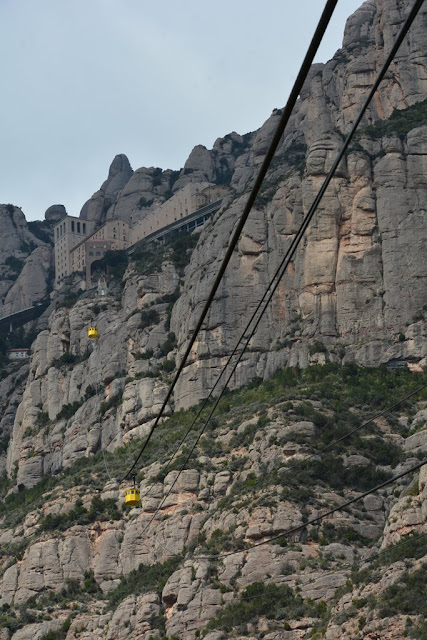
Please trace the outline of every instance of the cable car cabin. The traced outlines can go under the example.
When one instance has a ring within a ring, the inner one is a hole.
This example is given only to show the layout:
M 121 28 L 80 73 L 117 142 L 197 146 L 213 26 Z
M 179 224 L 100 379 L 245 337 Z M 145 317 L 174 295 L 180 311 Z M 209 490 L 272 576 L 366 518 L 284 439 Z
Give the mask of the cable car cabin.
M 129 489 L 125 491 L 125 505 L 132 506 L 136 506 L 139 504 L 140 500 L 140 493 L 139 489 L 132 488 L 134 489 Z
M 88 329 L 88 338 L 91 339 L 97 339 L 98 337 L 98 331 L 96 326 L 90 326 Z

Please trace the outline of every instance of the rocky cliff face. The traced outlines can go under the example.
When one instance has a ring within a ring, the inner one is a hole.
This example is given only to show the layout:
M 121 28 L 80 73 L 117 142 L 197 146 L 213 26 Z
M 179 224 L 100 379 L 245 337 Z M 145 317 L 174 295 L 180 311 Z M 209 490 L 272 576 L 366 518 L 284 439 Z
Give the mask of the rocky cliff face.
M 278 364 L 305 365 L 326 358 L 336 361 L 355 361 L 366 366 L 400 359 L 425 364 L 426 350 L 425 308 L 427 297 L 425 258 L 427 237 L 425 206 L 427 191 L 425 160 L 427 151 L 426 102 L 427 90 L 425 12 L 424 8 L 370 109 L 357 139 L 327 191 L 305 239 L 280 286 L 266 319 L 262 322 L 236 374 L 234 385 L 242 384 L 255 374 L 267 377 Z M 250 311 L 254 309 L 318 191 L 342 143 L 342 137 L 352 124 L 386 55 L 407 7 L 407 3 L 366 2 L 348 21 L 342 49 L 325 65 L 314 65 L 265 185 L 245 228 L 235 256 L 228 269 L 224 283 L 178 389 L 179 402 L 187 407 L 194 397 L 194 389 L 212 385 L 216 372 L 240 335 Z M 188 270 L 183 294 L 173 312 L 172 326 L 184 345 L 210 289 L 236 219 L 244 207 L 245 197 L 279 116 L 276 112 L 252 137 L 245 151 L 236 159 L 231 180 L 236 196 L 203 232 Z
M 237 390 L 255 377 L 271 380 L 223 400 L 217 420 L 200 442 L 193 459 L 167 495 L 188 450 L 185 445 L 166 472 L 162 466 L 191 423 L 193 413 L 180 412 L 160 426 L 137 472 L 143 498 L 140 509 L 121 511 L 126 483 L 117 483 L 132 462 L 163 401 L 176 363 L 198 318 L 279 116 L 276 110 L 259 131 L 243 136 L 233 133 L 217 141 L 212 150 L 196 146 L 180 173 L 145 167 L 133 172 L 125 156 L 117 156 L 101 189 L 83 207 L 81 217 L 99 222 L 114 216 L 135 221 L 190 181 L 210 180 L 233 188 L 217 215 L 200 232 L 164 248 L 135 252 L 124 273 L 117 271 L 109 280 L 107 295 L 63 290 L 45 328 L 34 341 L 30 363 L 1 380 L 2 435 L 10 435 L 2 489 L 10 494 L 0 508 L 1 582 L 0 639 L 63 638 L 192 638 L 201 635 L 211 640 L 227 637 L 304 638 L 402 637 L 420 624 L 423 607 L 395 601 L 395 585 L 401 585 L 407 602 L 413 602 L 426 560 L 424 538 L 408 541 L 405 536 L 426 534 L 426 470 L 328 519 L 321 527 L 299 530 L 297 538 L 247 549 L 303 522 L 416 462 L 426 452 L 426 397 L 385 418 L 328 458 L 318 449 L 374 412 L 385 396 L 400 397 L 424 381 L 425 374 L 370 372 L 363 374 L 350 364 L 409 363 L 411 370 L 423 370 L 426 356 L 426 126 L 427 64 L 424 8 L 413 27 L 365 120 L 363 128 L 329 187 L 311 227 L 230 385 Z M 408 10 L 408 1 L 367 1 L 348 21 L 342 49 L 327 64 L 314 66 L 225 278 L 165 415 L 193 405 L 207 394 L 307 212 Z M 0 210 L 6 241 L 2 239 L 3 309 L 12 310 L 44 296 L 51 247 L 30 231 L 20 210 L 6 205 Z M 305 373 L 283 373 L 271 379 L 277 369 L 297 365 L 306 368 Z M 90 342 L 86 327 L 94 322 L 99 328 L 99 341 Z M 258 598 L 264 605 L 258 614 L 246 604 Z M 383 555 L 377 553 L 403 541 L 405 545 Z M 28 274 L 40 273 L 36 283 Z
M 401 637 L 421 625 L 426 599 L 417 599 L 426 562 L 425 550 L 427 494 L 425 469 L 329 517 L 318 526 L 304 527 L 304 523 L 413 465 L 427 447 L 426 401 L 420 401 L 372 424 L 326 454 L 318 452 L 340 432 L 359 425 L 383 399 L 384 383 L 400 398 L 414 385 L 413 376 L 329 368 L 312 368 L 301 374 L 281 373 L 268 382 L 228 397 L 182 473 L 177 476 L 188 447 L 182 447 L 168 468 L 164 464 L 192 423 L 194 413 L 181 412 L 161 426 L 145 456 L 138 481 L 142 498 L 140 507 L 124 511 L 120 509 L 127 483 L 118 483 L 135 451 L 132 442 L 112 456 L 98 454 L 77 465 L 68 460 L 66 472 L 34 489 L 10 495 L 1 512 L 0 539 L 3 551 L 0 584 L 3 637 L 24 640 L 56 632 L 60 638 L 144 638 L 156 637 L 185 638 L 265 637 L 272 640 L 280 633 L 290 640 L 321 634 L 328 639 L 353 637 L 358 630 L 368 637 Z M 62 423 L 62 435 L 54 422 L 45 424 L 43 438 L 34 437 L 33 461 L 41 457 L 40 443 L 56 436 L 56 449 L 59 454 L 62 439 L 69 437 L 67 424 Z M 87 439 L 108 437 L 108 419 L 98 426 L 86 407 Z M 297 526 L 299 531 L 268 543 L 268 539 Z M 80 420 L 76 417 L 73 431 L 77 433 Z M 399 603 L 395 585 L 399 584 Z
M 53 267 L 52 258 L 52 250 L 48 235 L 45 230 L 43 233 L 44 241 L 31 231 L 23 213 L 19 208 L 12 205 L 0 205 L 0 226 L 1 230 L 0 243 L 0 316 L 8 315 L 30 306 L 44 298 L 49 291 L 50 274 Z
M 240 385 L 255 375 L 269 376 L 276 367 L 286 363 L 303 366 L 326 359 L 339 362 L 354 361 L 365 366 L 401 360 L 416 368 L 425 366 L 427 285 L 425 257 L 427 237 L 425 207 L 427 188 L 424 164 L 427 151 L 426 105 L 427 79 L 425 7 L 417 18 L 366 115 L 358 135 L 324 197 L 308 233 L 279 288 L 271 308 L 253 340 L 232 384 Z M 176 393 L 177 406 L 187 406 L 204 395 L 204 388 L 212 386 L 217 370 L 234 346 L 249 315 L 256 305 L 315 197 L 388 52 L 408 10 L 408 2 L 367 2 L 348 20 L 341 48 L 327 64 L 316 64 L 312 68 L 260 196 L 244 230 L 236 254 L 228 270 L 220 293 Z M 199 145 L 191 153 L 181 172 L 163 172 L 159 169 L 139 168 L 126 182 L 128 163 L 119 155 L 110 169 L 110 177 L 81 213 L 86 216 L 89 206 L 97 209 L 95 218 L 122 217 L 131 223 L 163 202 L 165 198 L 191 180 L 206 180 L 231 185 L 232 193 L 212 223 L 205 228 L 186 274 L 182 295 L 172 315 L 172 327 L 182 351 L 216 274 L 231 233 L 281 115 L 277 109 L 259 131 L 243 136 L 233 133 L 217 141 L 211 151 Z M 113 193 L 108 184 L 119 175 L 122 189 Z

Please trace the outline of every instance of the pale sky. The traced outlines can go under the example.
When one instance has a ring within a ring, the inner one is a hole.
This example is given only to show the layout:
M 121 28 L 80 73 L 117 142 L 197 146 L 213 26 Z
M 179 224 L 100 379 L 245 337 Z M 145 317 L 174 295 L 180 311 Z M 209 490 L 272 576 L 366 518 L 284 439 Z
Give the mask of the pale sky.
M 78 215 L 83 204 L 102 185 L 115 154 L 126 153 L 133 169 L 144 166 L 178 169 L 182 167 L 193 147 L 199 143 L 211 148 L 216 139 L 234 130 L 241 134 L 258 129 L 274 110 L 284 105 L 324 6 L 324 1 L 252 0 L 165 0 L 156 3 L 143 0 L 0 0 L 0 58 L 1 62 L 0 137 L 0 203 L 13 203 L 22 208 L 28 220 L 43 219 L 45 210 L 52 204 L 64 204 L 69 215 Z M 362 0 L 340 0 L 316 61 L 325 63 L 341 45 L 346 18 L 362 4 Z

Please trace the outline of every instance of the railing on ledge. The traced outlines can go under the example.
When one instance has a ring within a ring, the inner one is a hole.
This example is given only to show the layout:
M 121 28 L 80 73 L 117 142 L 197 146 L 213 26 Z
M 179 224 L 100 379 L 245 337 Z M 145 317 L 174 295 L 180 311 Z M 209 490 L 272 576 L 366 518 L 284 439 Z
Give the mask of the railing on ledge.
M 37 318 L 48 307 L 47 303 L 39 302 L 34 305 L 0 318 L 0 331 L 8 330 L 12 332 L 14 327 L 17 327 Z

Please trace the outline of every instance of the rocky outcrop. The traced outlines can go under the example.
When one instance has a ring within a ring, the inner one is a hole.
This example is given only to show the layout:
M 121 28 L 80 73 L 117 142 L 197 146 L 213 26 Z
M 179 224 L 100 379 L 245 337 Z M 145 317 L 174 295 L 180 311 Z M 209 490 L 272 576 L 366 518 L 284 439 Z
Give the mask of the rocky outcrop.
M 15 282 L 6 294 L 3 304 L 3 314 L 7 315 L 16 311 L 27 308 L 44 299 L 50 291 L 51 283 L 51 275 L 53 271 L 52 257 L 52 248 L 48 245 L 43 245 L 34 250 L 26 260 L 21 272 Z
M 29 231 L 24 214 L 21 209 L 12 205 L 0 205 L 0 221 L 2 232 L 0 246 L 0 263 L 2 271 L 2 277 L 7 271 L 7 261 L 9 257 L 20 259 L 27 257 L 32 248 L 43 245 L 43 242 L 38 239 Z M 8 269 L 13 270 L 13 266 Z
M 67 215 L 66 209 L 65 209 L 64 205 L 60 204 L 56 204 L 49 207 L 45 212 L 45 220 L 51 222 L 55 224 L 61 220 L 61 219 Z
M 0 246 L 0 316 L 16 312 L 42 299 L 50 289 L 49 272 L 51 265 L 51 248 L 50 244 L 41 240 L 29 230 L 24 214 L 19 208 L 12 205 L 0 205 L 0 225 L 1 229 Z
M 146 434 L 162 403 L 167 391 L 166 376 L 162 375 L 161 365 L 165 357 L 172 361 L 173 353 L 171 345 L 166 356 L 158 350 L 169 338 L 164 323 L 168 313 L 168 304 L 162 301 L 162 296 L 170 296 L 178 285 L 178 275 L 171 263 L 165 263 L 162 272 L 156 276 L 133 276 L 125 287 L 120 306 L 112 296 L 100 296 L 94 299 L 91 293 L 71 308 L 61 306 L 50 316 L 48 329 L 41 331 L 34 343 L 28 382 L 20 404 L 16 412 L 12 439 L 8 453 L 8 473 L 17 467 L 17 483 L 27 487 L 34 486 L 45 474 L 53 474 L 72 465 L 78 457 L 92 455 L 101 447 L 112 450 L 132 439 Z M 98 325 L 99 338 L 94 345 L 88 337 L 87 328 L 93 321 Z M 155 357 L 142 357 L 147 352 Z M 168 406 L 166 416 L 172 410 Z
M 254 599 L 245 590 L 275 586 L 288 603 L 295 600 L 295 610 L 286 616 L 287 625 L 297 633 L 325 625 L 326 638 L 353 638 L 354 626 L 382 629 L 400 628 L 401 637 L 407 621 L 397 611 L 385 618 L 383 595 L 394 584 L 404 588 L 405 572 L 419 571 L 427 559 L 421 543 L 425 532 L 426 472 L 408 478 L 333 515 L 317 527 L 303 527 L 305 522 L 361 493 L 360 481 L 375 484 L 375 473 L 399 473 L 403 467 L 389 464 L 396 453 L 396 442 L 410 453 L 427 446 L 425 402 L 418 403 L 415 417 L 402 410 L 399 427 L 384 418 L 354 442 L 364 455 L 335 454 L 329 461 L 330 473 L 319 480 L 308 475 L 303 486 L 291 476 L 301 473 L 303 460 L 320 460 L 311 447 L 317 448 L 318 435 L 336 415 L 327 404 L 309 397 L 317 392 L 302 379 L 288 394 L 286 401 L 277 402 L 276 390 L 284 391 L 279 381 L 271 396 L 265 384 L 256 403 L 256 387 L 246 393 L 253 404 L 240 406 L 237 398 L 201 442 L 187 468 L 178 475 L 178 468 L 161 472 L 169 453 L 171 425 L 164 424 L 154 456 L 142 463 L 143 477 L 139 483 L 142 499 L 140 506 L 129 511 L 119 511 L 127 482 L 107 481 L 106 469 L 99 461 L 75 467 L 50 484 L 49 492 L 40 502 L 37 493 L 20 493 L 0 519 L 1 566 L 0 601 L 4 611 L 29 611 L 34 617 L 29 625 L 22 619 L 17 637 L 27 639 L 37 630 L 57 629 L 49 618 L 41 618 L 47 602 L 62 626 L 69 617 L 68 638 L 77 638 L 84 630 L 93 638 L 148 638 L 163 628 L 167 637 L 194 638 L 207 630 L 224 629 L 220 611 Z M 265 617 L 241 607 L 226 624 L 248 638 L 253 624 L 267 633 L 277 632 L 277 621 L 264 609 Z M 353 488 L 336 491 L 337 474 L 354 465 Z M 383 433 L 380 467 L 372 464 L 372 439 Z M 301 528 L 288 537 L 268 542 L 270 538 L 297 526 Z M 311 410 L 314 422 L 299 417 Z M 353 387 L 342 387 L 342 397 L 347 397 Z M 415 458 L 408 457 L 401 465 L 412 466 Z M 352 407 L 352 415 L 362 417 L 363 411 Z M 108 457 L 108 465 L 117 464 L 119 458 Z M 413 534 L 416 547 L 410 545 L 407 536 Z M 382 574 L 375 572 L 380 557 Z M 63 435 L 66 444 L 70 437 L 67 430 Z M 297 399 L 303 390 L 305 401 Z M 413 624 L 420 622 L 415 614 Z
M 133 175 L 133 171 L 131 167 L 128 159 L 123 153 L 115 157 L 110 167 L 108 176 L 100 188 L 84 205 L 79 215 L 83 219 L 92 221 L 98 224 L 105 222 L 106 211 L 116 202 L 118 194 L 122 188 L 126 185 Z
M 110 167 L 108 176 L 105 182 L 102 184 L 101 189 L 106 195 L 117 196 L 118 192 L 125 186 L 132 176 L 133 172 L 128 159 L 123 153 L 115 157 Z
M 426 9 L 422 9 L 414 24 L 409 45 L 405 43 L 398 55 L 395 71 L 382 84 L 355 143 L 335 175 L 311 225 L 292 262 L 231 383 L 236 387 L 256 375 L 267 378 L 275 367 L 285 364 L 304 366 L 316 361 L 353 361 L 366 366 L 391 362 L 408 362 L 410 366 L 425 366 L 427 352 L 424 337 L 426 331 L 427 275 L 424 258 L 427 234 L 423 204 L 427 195 L 427 186 L 423 164 L 427 151 L 427 128 L 416 124 L 425 122 L 425 102 L 414 119 L 410 106 L 427 96 L 427 66 L 422 29 Z M 281 146 L 226 273 L 226 277 L 178 386 L 177 401 L 186 407 L 194 401 L 195 385 L 200 399 L 206 387 L 212 387 L 219 368 L 230 353 L 291 242 L 303 217 L 308 211 L 342 143 L 342 137 L 356 117 L 384 55 L 393 40 L 396 25 L 407 10 L 400 3 L 369 2 L 349 19 L 342 49 L 325 65 L 315 65 L 305 86 Z M 231 204 L 229 199 L 210 226 L 203 231 L 187 273 L 183 294 L 174 309 L 171 325 L 183 348 L 214 280 L 237 217 L 241 214 L 247 196 L 238 196 Z M 231 183 L 238 194 L 247 190 L 279 119 L 276 111 L 253 137 L 234 165 Z M 406 124 L 403 115 L 384 127 L 381 123 L 399 109 L 409 108 Z

